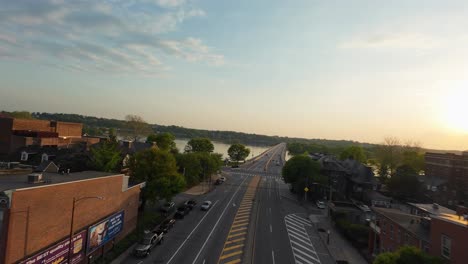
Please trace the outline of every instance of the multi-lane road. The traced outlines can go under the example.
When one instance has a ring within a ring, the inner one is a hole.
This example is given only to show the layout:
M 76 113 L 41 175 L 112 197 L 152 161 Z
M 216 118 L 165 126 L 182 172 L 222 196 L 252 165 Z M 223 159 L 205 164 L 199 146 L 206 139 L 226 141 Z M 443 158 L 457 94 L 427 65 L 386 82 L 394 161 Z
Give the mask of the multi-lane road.
M 155 247 L 147 258 L 141 259 L 129 255 L 122 263 L 138 264 L 149 263 L 189 263 L 212 264 L 219 263 L 271 263 L 275 264 L 298 263 L 332 263 L 322 243 L 316 238 L 304 208 L 295 201 L 283 197 L 282 193 L 287 192 L 288 186 L 281 180 L 281 170 L 285 159 L 286 144 L 278 144 L 235 170 L 230 168 L 223 171 L 227 178 L 226 182 L 217 186 L 209 193 L 199 196 L 190 196 L 182 193 L 175 198 L 175 202 L 181 202 L 189 198 L 197 200 L 199 204 L 206 200 L 212 201 L 214 206 L 208 211 L 202 211 L 197 207 L 185 218 L 176 222 L 175 226 L 166 236 L 162 245 Z

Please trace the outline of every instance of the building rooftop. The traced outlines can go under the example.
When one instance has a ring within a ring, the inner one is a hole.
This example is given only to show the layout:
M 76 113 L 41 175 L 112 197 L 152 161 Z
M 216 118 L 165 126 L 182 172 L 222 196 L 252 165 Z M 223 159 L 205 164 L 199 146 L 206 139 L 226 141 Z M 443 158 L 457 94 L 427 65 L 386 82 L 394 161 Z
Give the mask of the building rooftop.
M 0 175 L 0 192 L 8 190 L 13 190 L 50 185 L 56 184 L 96 178 L 108 176 L 119 175 L 115 173 L 100 172 L 96 171 L 85 171 L 81 172 L 66 174 L 43 172 L 43 181 L 39 183 L 32 183 L 28 182 L 28 174 L 15 174 Z
M 456 213 L 455 211 L 443 206 L 432 204 L 425 204 L 411 203 L 407 203 L 410 205 L 417 208 L 418 209 L 428 213 L 431 216 L 445 214 L 452 214 L 456 215 Z
M 426 241 L 429 241 L 430 235 L 429 229 L 423 226 L 421 222 L 422 217 L 417 216 L 405 213 L 397 209 L 387 208 L 372 207 L 372 210 L 377 213 L 384 216 L 405 229 L 414 234 L 419 238 Z
M 464 216 L 459 216 L 456 214 L 444 214 L 444 213 L 432 217 L 434 218 L 449 222 L 456 224 L 461 225 L 467 228 L 468 228 L 468 220 L 466 220 L 462 217 Z

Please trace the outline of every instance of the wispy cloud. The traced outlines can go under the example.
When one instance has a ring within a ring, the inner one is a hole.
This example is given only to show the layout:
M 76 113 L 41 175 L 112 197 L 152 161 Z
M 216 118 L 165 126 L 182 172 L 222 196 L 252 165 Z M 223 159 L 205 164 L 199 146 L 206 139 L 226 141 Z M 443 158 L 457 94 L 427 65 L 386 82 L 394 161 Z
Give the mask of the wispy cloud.
M 16 1 L 0 0 L 0 53 L 11 58 L 34 60 L 45 65 L 53 65 L 69 69 L 112 72 L 141 73 L 147 75 L 157 75 L 170 68 L 164 60 L 171 57 L 178 58 L 191 62 L 204 63 L 212 65 L 220 65 L 224 63 L 224 57 L 213 52 L 201 39 L 188 36 L 181 39 L 170 39 L 164 33 L 177 30 L 181 24 L 192 18 L 204 16 L 205 12 L 201 9 L 194 7 L 186 1 L 178 0 L 161 0 L 151 1 L 147 0 L 133 1 L 113 0 L 108 2 L 52 0 L 20 0 Z
M 400 32 L 396 33 L 373 33 L 360 35 L 347 40 L 339 44 L 339 48 L 348 49 L 379 49 L 383 50 L 388 49 L 398 49 L 402 50 L 407 49 L 411 49 L 426 50 L 430 49 L 435 48 L 440 44 L 438 39 L 430 35 L 419 33 L 415 33 Z

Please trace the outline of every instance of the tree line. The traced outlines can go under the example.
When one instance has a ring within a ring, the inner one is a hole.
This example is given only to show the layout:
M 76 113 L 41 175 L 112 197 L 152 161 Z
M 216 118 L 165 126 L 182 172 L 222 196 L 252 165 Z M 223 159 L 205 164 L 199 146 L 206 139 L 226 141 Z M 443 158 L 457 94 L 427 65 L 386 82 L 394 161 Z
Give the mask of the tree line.
M 303 138 L 297 138 L 261 135 L 253 133 L 246 133 L 231 131 L 208 130 L 187 128 L 173 125 L 167 126 L 156 124 L 148 124 L 146 134 L 155 133 L 170 133 L 177 138 L 208 138 L 214 141 L 222 142 L 228 144 L 240 143 L 246 145 L 271 146 L 284 142 L 289 143 L 297 142 L 303 144 L 314 144 L 327 146 L 332 149 L 334 148 L 343 147 L 355 144 L 362 144 L 363 146 L 372 145 L 348 140 L 307 139 Z M 100 136 L 107 135 L 109 129 L 113 129 L 119 135 L 132 135 L 132 128 L 129 128 L 129 122 L 128 116 L 121 120 L 117 119 L 95 117 L 76 114 L 18 111 L 10 112 L 2 111 L 1 114 L 19 118 L 50 120 L 54 120 L 66 122 L 73 122 L 82 123 L 84 128 L 84 133 L 94 136 Z

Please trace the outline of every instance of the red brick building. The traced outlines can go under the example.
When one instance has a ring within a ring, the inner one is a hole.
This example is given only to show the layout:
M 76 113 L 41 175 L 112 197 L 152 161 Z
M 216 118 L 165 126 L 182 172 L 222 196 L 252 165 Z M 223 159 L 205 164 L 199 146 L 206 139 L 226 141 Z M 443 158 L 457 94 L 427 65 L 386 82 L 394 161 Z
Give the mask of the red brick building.
M 450 153 L 443 154 L 437 153 L 425 153 L 425 181 L 427 189 L 430 190 L 430 196 L 439 204 L 455 208 L 461 201 L 468 205 L 468 152 L 463 152 L 462 156 Z
M 113 243 L 123 238 L 136 227 L 140 189 L 143 185 L 128 186 L 128 176 L 89 171 L 62 175 L 57 173 L 43 173 L 42 177 L 27 175 L 0 175 L 0 214 L 4 217 L 0 217 L 0 263 L 17 263 L 36 255 L 45 252 L 53 246 L 64 241 L 68 244 L 72 218 L 73 198 L 78 199 L 86 197 L 94 197 L 81 200 L 75 203 L 73 231 L 84 234 L 80 241 L 81 245 L 75 249 L 82 255 L 79 263 L 85 263 L 90 255 L 100 255 L 104 250 L 108 250 Z M 117 228 L 121 228 L 116 237 L 110 237 L 104 242 L 104 235 L 100 238 L 103 245 L 97 245 L 91 253 L 89 247 L 92 238 L 91 233 L 93 225 L 116 214 L 121 222 Z M 73 246 L 77 243 L 74 238 Z M 68 245 L 65 249 L 68 253 Z
M 407 213 L 397 209 L 387 208 L 373 208 L 375 215 L 375 220 L 370 223 L 371 230 L 369 237 L 369 251 L 374 257 L 383 252 L 392 252 L 403 246 L 407 245 L 414 246 L 431 255 L 441 257 L 453 264 L 467 264 L 468 256 L 467 244 L 468 240 L 468 221 L 454 211 L 435 205 L 425 205 L 411 204 L 411 211 L 417 215 Z
M 100 139 L 96 138 L 82 137 L 82 133 L 83 125 L 79 123 L 74 123 L 54 121 L 40 120 L 19 119 L 6 117 L 0 117 L 0 155 L 8 155 L 23 147 L 35 146 L 42 147 L 65 147 L 80 142 L 84 142 L 91 144 L 98 143 Z

